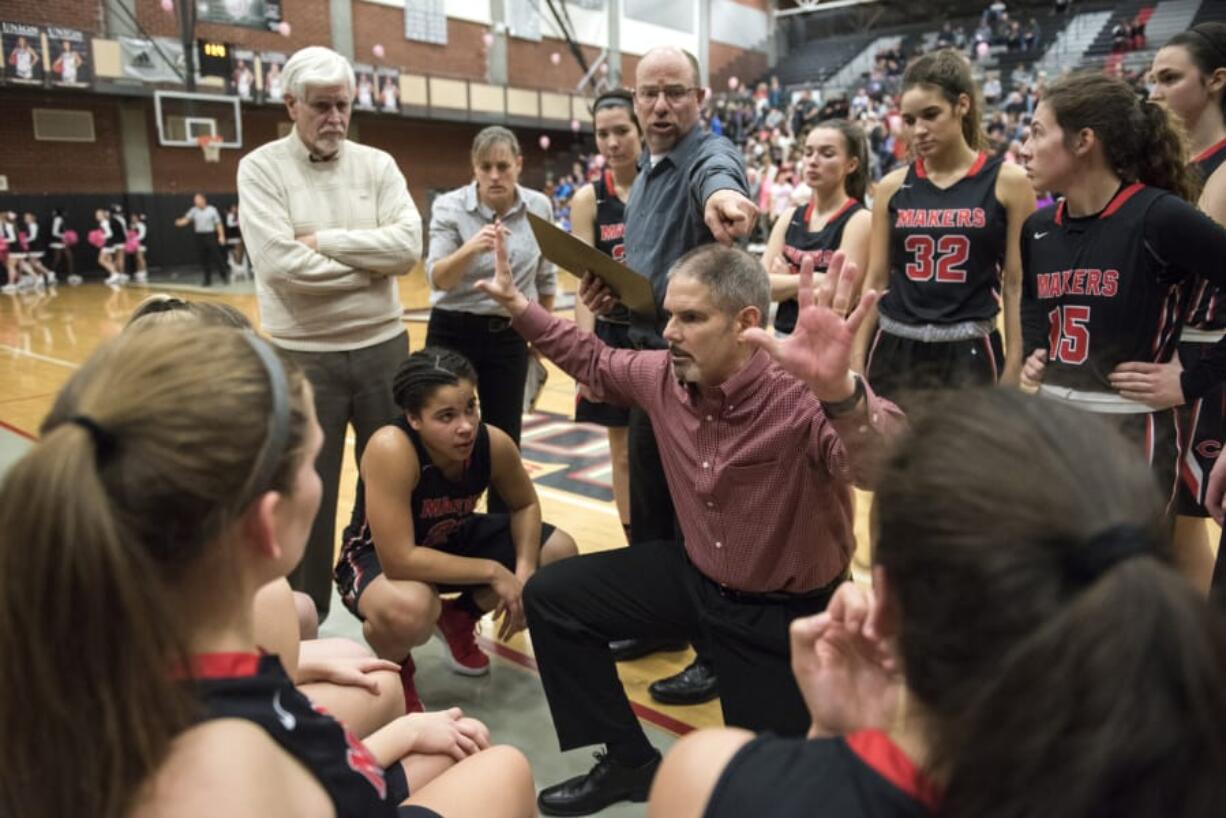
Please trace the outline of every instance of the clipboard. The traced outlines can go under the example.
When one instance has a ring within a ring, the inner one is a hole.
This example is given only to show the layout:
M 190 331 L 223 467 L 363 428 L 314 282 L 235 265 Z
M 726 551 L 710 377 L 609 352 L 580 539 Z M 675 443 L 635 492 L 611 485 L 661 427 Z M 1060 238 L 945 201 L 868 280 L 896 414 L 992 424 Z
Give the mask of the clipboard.
M 621 302 L 638 315 L 654 318 L 657 312 L 653 291 L 649 280 L 632 269 L 532 213 L 528 213 L 527 217 L 542 254 L 553 263 L 577 275 L 589 270 L 614 291 Z

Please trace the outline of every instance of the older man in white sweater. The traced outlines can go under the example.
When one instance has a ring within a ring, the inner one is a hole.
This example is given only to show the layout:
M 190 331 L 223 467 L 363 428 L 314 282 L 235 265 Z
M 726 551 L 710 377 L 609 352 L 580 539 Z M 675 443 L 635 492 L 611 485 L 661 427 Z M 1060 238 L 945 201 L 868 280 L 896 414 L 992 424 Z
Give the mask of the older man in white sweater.
M 322 620 L 329 609 L 339 479 L 348 424 L 355 428 L 358 459 L 371 434 L 398 413 L 391 392 L 391 379 L 409 349 L 396 278 L 409 272 L 422 255 L 422 222 L 394 158 L 381 150 L 345 141 L 355 86 L 353 69 L 345 58 L 328 48 L 310 47 L 296 52 L 284 66 L 285 105 L 295 126 L 288 136 L 260 147 L 241 159 L 238 172 L 241 230 L 253 264 L 262 329 L 304 369 L 313 386 L 316 411 L 326 439 L 316 465 L 324 487 L 321 502 L 304 558 L 290 581 L 312 597 Z

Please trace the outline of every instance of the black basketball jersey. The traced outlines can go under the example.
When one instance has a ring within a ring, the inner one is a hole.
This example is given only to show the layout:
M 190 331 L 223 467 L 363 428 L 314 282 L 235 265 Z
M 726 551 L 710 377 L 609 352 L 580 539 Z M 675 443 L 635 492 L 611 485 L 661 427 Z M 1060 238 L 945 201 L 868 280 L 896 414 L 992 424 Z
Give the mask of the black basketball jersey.
M 882 315 L 907 324 L 948 324 L 992 319 L 999 311 L 1000 272 L 1006 252 L 1007 212 L 996 196 L 996 184 L 1002 161 L 982 153 L 963 178 L 943 190 L 931 182 L 921 159 L 912 164 L 889 204 L 890 230 L 890 265 L 888 290 L 879 305 Z
M 478 425 L 475 445 L 458 481 L 452 481 L 433 463 L 423 442 L 403 415 L 390 424 L 401 430 L 413 444 L 420 464 L 419 481 L 410 499 L 416 545 L 433 548 L 440 546 L 459 525 L 472 514 L 481 496 L 489 486 L 492 465 L 488 427 L 483 422 Z M 373 538 L 365 515 L 364 482 L 359 478 L 352 518 L 343 535 L 342 560 L 350 550 L 374 549 Z
M 806 257 L 812 257 L 814 273 L 824 273 L 828 268 L 833 255 L 841 245 L 844 229 L 851 217 L 865 208 L 857 199 L 849 198 L 843 207 L 830 216 L 823 228 L 815 232 L 808 230 L 815 205 L 812 201 L 804 208 L 796 207 L 785 234 L 782 255 L 794 274 L 799 274 L 801 264 Z M 777 309 L 774 325 L 778 331 L 789 334 L 793 331 L 798 314 L 798 302 L 794 297 L 780 302 Z
M 594 229 L 595 248 L 624 264 L 625 256 L 624 236 L 625 232 L 625 205 L 617 195 L 615 181 L 611 170 L 605 169 L 601 175 L 592 183 L 596 202 L 596 209 Z M 630 314 L 626 306 L 618 302 L 615 308 L 600 319 L 616 323 L 629 324 Z
M 873 729 L 833 738 L 809 739 L 781 738 L 769 735 L 760 736 L 737 752 L 723 772 L 712 795 L 704 818 L 741 818 L 749 814 L 761 818 L 796 818 L 818 815 L 834 818 L 923 818 L 936 812 L 938 798 L 936 789 L 911 760 L 883 733 Z
M 1226 329 L 1226 305 L 1222 291 L 1201 276 L 1194 284 L 1185 324 L 1201 330 L 1219 330 Z M 1213 174 L 1226 160 L 1226 138 L 1200 154 L 1191 161 L 1203 180 L 1207 182 Z M 1226 258 L 1220 262 L 1226 264 Z
M 334 804 L 337 818 L 395 818 L 397 805 L 409 794 L 400 776 L 385 776 L 383 769 L 362 743 L 330 715 L 313 705 L 294 685 L 276 656 L 250 653 L 202 654 L 193 658 L 193 680 L 204 709 L 203 720 L 234 718 L 256 723 L 287 752 L 299 761 L 320 783 Z
M 1183 312 L 1186 271 L 1174 268 L 1157 256 L 1144 237 L 1146 213 L 1156 200 L 1173 194 L 1137 183 L 1122 187 L 1099 215 L 1069 219 L 1063 201 L 1035 213 L 1027 220 L 1022 234 L 1024 355 L 1038 347 L 1049 350 L 1044 382 L 1056 386 L 1096 392 L 1113 391 L 1107 376 L 1121 363 L 1132 361 L 1165 362 L 1170 358 L 1178 339 Z

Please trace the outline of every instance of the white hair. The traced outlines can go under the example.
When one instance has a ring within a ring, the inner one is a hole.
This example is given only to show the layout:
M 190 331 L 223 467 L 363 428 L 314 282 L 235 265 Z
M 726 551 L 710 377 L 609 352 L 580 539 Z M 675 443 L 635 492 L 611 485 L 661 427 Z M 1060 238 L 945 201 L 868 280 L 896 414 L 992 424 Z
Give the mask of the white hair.
M 351 93 L 355 88 L 355 78 L 352 66 L 345 57 L 329 48 L 318 46 L 311 46 L 299 50 L 293 54 L 285 64 L 282 73 L 282 82 L 285 94 L 292 96 L 299 100 L 305 100 L 307 86 L 323 86 L 344 85 Z

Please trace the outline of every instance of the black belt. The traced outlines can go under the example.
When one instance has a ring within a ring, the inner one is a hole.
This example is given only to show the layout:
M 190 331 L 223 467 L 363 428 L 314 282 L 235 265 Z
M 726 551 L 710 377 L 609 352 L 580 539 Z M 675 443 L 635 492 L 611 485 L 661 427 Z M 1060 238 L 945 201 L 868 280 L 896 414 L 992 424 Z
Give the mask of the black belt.
M 798 592 L 747 592 L 730 588 L 708 577 L 695 567 L 695 571 L 723 597 L 735 602 L 745 604 L 780 604 L 815 599 L 831 595 L 838 587 L 850 578 L 850 569 L 845 569 L 827 584 L 808 591 Z

